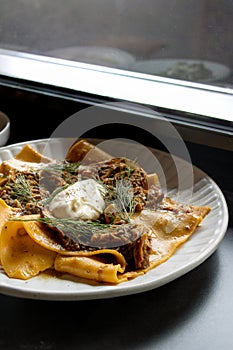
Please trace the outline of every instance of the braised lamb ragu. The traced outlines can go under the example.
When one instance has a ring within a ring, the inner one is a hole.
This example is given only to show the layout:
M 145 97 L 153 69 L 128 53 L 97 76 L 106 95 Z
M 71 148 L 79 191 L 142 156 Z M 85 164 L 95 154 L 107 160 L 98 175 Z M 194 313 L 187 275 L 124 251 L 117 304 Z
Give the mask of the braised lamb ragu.
M 160 186 L 157 174 L 149 174 L 135 161 L 122 157 L 112 157 L 91 144 L 85 140 L 80 140 L 71 147 L 66 158 L 62 161 L 46 158 L 44 162 L 42 157 L 27 145 L 15 158 L 1 163 L 0 196 L 2 201 L 0 204 L 11 220 L 4 226 L 1 238 L 2 246 L 7 243 L 11 234 L 15 237 L 18 233 L 10 231 L 13 226 L 12 220 L 19 221 L 18 225 L 23 231 L 28 233 L 32 240 L 51 252 L 48 265 L 61 272 L 67 272 L 79 276 L 117 283 L 137 276 L 144 273 L 165 261 L 174 253 L 176 249 L 190 237 L 208 213 L 211 208 L 178 203 L 165 196 Z M 17 263 L 13 273 L 10 263 L 12 254 L 10 246 L 2 251 L 2 259 L 4 267 L 9 272 L 9 276 L 18 276 L 25 279 L 25 271 L 31 268 Z M 35 266 L 35 273 L 32 268 L 31 277 L 40 271 L 40 257 L 35 256 Z M 85 255 L 84 266 L 87 266 L 85 272 L 80 266 L 80 261 Z M 111 271 L 111 277 L 106 273 L 103 277 L 103 270 Z M 87 276 L 86 271 L 93 271 L 92 277 Z M 69 207 L 63 215 L 64 206 L 68 203 Z M 79 205 L 87 209 L 83 210 L 80 216 Z M 80 204 L 74 195 L 80 196 Z M 20 235 L 18 239 L 19 249 L 21 240 Z M 57 212 L 56 205 L 62 205 Z

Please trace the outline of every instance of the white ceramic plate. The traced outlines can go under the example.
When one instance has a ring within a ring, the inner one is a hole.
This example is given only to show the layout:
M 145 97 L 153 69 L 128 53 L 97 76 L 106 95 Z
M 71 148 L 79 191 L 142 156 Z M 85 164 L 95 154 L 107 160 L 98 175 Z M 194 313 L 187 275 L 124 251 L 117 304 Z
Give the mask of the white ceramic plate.
M 227 228 L 228 220 L 228 212 L 226 203 L 223 194 L 215 182 L 198 168 L 194 168 L 195 182 L 191 203 L 198 205 L 210 205 L 211 211 L 204 220 L 202 224 L 189 240 L 166 262 L 144 275 L 118 285 L 105 285 L 93 282 L 88 282 L 66 275 L 61 278 L 49 275 L 45 273 L 26 281 L 8 278 L 2 268 L 0 271 L 0 292 L 4 294 L 25 298 L 51 300 L 82 300 L 108 298 L 138 293 L 153 289 L 165 284 L 187 273 L 203 262 L 216 250 L 224 236 Z M 43 152 L 43 148 L 47 145 L 47 140 L 37 140 L 8 146 L 0 149 L 0 162 L 13 157 L 22 147 L 26 143 L 30 143 L 38 152 Z M 56 139 L 50 142 L 50 149 L 51 155 L 56 155 L 57 150 L 63 146 L 60 139 Z M 161 162 L 167 162 L 166 154 L 156 151 Z M 184 203 L 186 195 L 184 191 L 183 198 Z M 172 178 L 172 174 L 168 174 L 168 178 Z M 66 152 L 66 146 L 64 142 L 64 150 Z M 175 190 L 173 189 L 171 196 L 173 195 Z
M 210 73 L 210 77 L 201 77 L 201 71 L 198 79 L 188 79 L 188 81 L 192 81 L 205 83 L 212 82 L 225 79 L 229 76 L 231 72 L 230 68 L 222 64 L 215 62 L 199 60 L 185 59 L 179 58 L 181 59 L 159 59 L 136 61 L 131 67 L 134 71 L 150 74 L 171 78 L 173 77 L 165 74 L 172 69 L 172 73 L 179 63 L 184 63 L 186 67 L 191 67 L 195 64 L 201 65 L 204 69 L 208 69 Z M 185 80 L 181 73 L 180 77 L 175 77 L 178 79 Z
M 51 50 L 45 53 L 54 57 L 59 58 L 77 61 L 93 64 L 99 65 L 103 65 L 108 67 L 127 68 L 134 63 L 135 59 L 133 55 L 123 50 L 117 48 L 96 46 L 75 46 L 71 47 L 67 47 Z

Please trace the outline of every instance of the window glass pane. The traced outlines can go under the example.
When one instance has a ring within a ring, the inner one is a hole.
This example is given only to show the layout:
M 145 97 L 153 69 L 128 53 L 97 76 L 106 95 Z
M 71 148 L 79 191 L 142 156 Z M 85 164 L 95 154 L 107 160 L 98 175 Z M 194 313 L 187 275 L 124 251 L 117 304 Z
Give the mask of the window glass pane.
M 166 76 L 187 81 L 191 81 L 232 88 L 233 84 L 232 66 L 233 62 L 232 36 L 233 30 L 233 0 L 99 0 L 16 0 L 12 1 L 2 0 L 0 6 L 0 48 L 39 54 L 113 67 L 156 75 Z

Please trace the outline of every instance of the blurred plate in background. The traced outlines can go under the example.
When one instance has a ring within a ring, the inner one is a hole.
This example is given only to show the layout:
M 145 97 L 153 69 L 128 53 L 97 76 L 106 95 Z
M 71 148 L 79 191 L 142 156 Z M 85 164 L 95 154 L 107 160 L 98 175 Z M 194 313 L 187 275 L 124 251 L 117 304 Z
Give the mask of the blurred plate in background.
M 71 60 L 79 61 L 92 64 L 102 65 L 110 67 L 123 68 L 127 68 L 133 64 L 135 60 L 134 56 L 127 52 L 119 49 L 110 47 L 90 46 L 74 46 L 72 47 L 68 47 L 47 51 L 46 55 L 52 56 L 57 58 L 61 58 Z
M 197 82 L 209 82 L 219 80 L 224 80 L 229 76 L 231 72 L 230 68 L 222 64 L 214 62 L 209 61 L 186 59 L 156 59 L 152 60 L 137 61 L 132 65 L 131 70 L 134 70 L 138 72 L 156 75 L 171 78 Z

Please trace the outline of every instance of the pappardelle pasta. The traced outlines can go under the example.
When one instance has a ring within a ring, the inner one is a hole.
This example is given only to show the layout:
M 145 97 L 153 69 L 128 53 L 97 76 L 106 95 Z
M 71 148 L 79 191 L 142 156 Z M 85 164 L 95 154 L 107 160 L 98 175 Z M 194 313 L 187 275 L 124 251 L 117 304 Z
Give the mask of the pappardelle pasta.
M 105 153 L 88 141 L 83 139 L 77 141 L 69 150 L 65 159 L 61 161 L 45 157 L 28 144 L 13 158 L 0 163 L 0 262 L 7 277 L 27 280 L 49 269 L 61 275 L 66 274 L 104 283 L 115 284 L 127 281 L 145 273 L 169 259 L 181 245 L 191 237 L 210 210 L 209 206 L 201 206 L 179 203 L 164 195 L 157 174 L 149 174 L 136 162 L 124 157 L 117 158 Z

